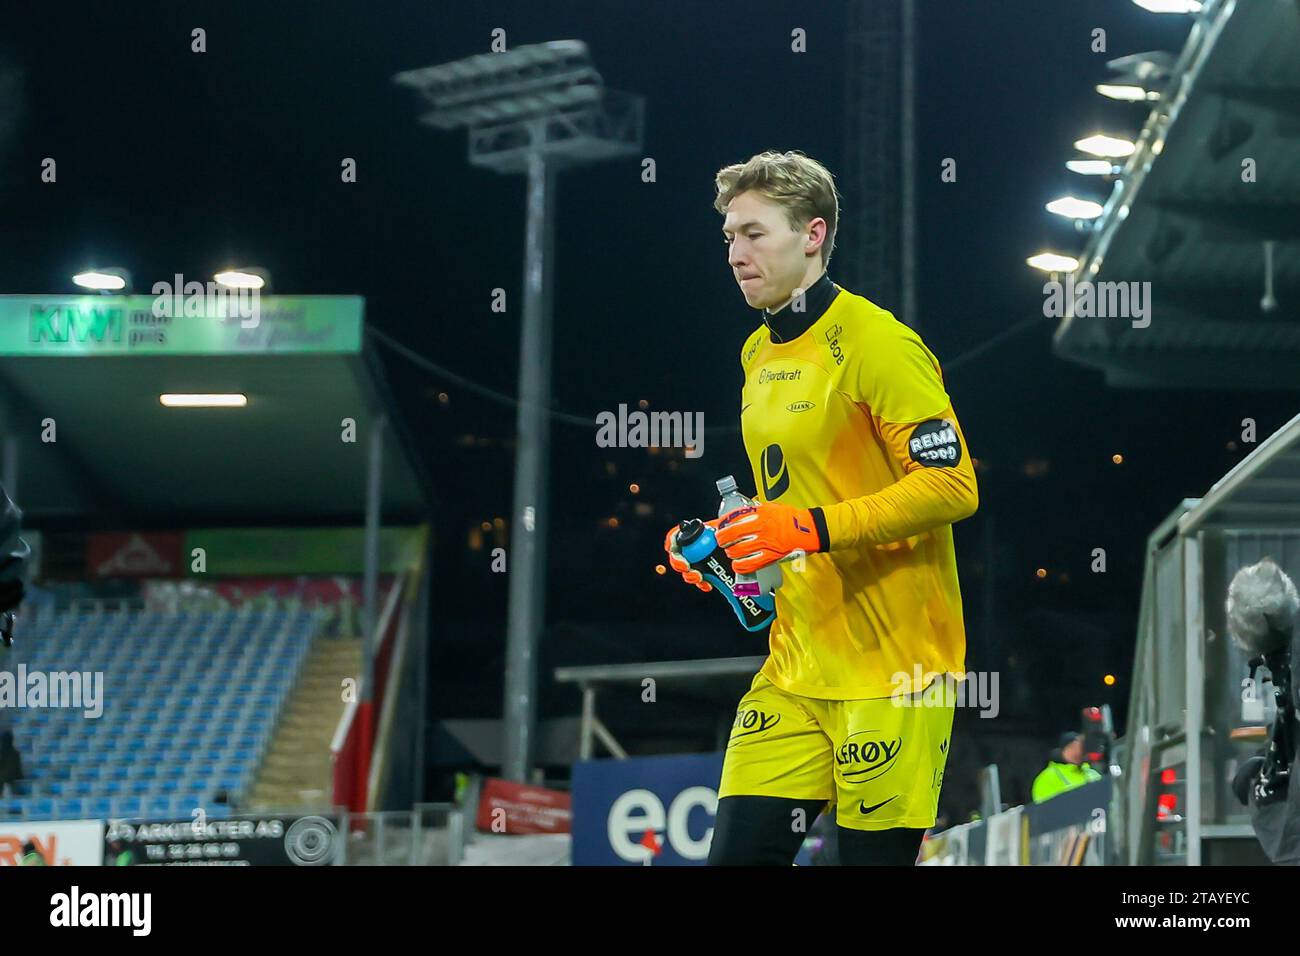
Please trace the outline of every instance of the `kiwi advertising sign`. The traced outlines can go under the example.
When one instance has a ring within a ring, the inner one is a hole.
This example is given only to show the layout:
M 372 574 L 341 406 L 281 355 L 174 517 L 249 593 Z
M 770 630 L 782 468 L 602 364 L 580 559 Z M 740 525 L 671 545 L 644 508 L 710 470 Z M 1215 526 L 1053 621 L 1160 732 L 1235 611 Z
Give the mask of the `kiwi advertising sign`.
M 257 308 L 234 308 L 229 298 L 200 289 L 182 298 L 179 294 L 98 296 L 0 296 L 0 356 L 83 356 L 137 354 L 170 355 L 235 355 L 253 353 L 358 353 L 361 347 L 363 303 L 361 297 L 303 296 L 258 296 L 251 304 Z

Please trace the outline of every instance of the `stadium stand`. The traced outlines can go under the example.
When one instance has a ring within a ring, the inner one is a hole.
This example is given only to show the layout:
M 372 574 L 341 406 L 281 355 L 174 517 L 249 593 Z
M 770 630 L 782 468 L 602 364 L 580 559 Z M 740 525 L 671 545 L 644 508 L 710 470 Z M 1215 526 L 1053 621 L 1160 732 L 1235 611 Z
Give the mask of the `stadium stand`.
M 102 673 L 102 716 L 89 720 L 83 708 L 28 708 L 17 711 L 12 727 L 27 776 L 15 795 L 0 803 L 0 817 L 34 820 L 151 817 L 189 818 L 199 808 L 215 819 L 229 814 L 227 800 L 237 802 L 247 794 L 324 618 L 322 610 L 285 604 L 269 607 L 244 606 L 202 611 L 182 608 L 174 614 L 140 610 L 47 612 L 29 623 L 33 637 L 26 672 Z

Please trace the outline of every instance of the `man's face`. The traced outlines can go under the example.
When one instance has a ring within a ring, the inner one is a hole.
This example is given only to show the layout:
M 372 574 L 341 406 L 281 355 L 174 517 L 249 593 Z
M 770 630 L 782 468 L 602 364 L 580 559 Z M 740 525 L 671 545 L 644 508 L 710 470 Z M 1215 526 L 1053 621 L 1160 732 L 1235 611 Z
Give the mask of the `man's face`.
M 808 263 L 804 248 L 809 239 L 809 232 L 792 230 L 782 207 L 751 190 L 734 197 L 728 206 L 723 225 L 724 237 L 728 243 L 728 262 L 748 305 L 755 309 L 776 307 L 788 301 L 804 279 Z
M 1061 750 L 1066 763 L 1079 764 L 1083 756 L 1083 741 L 1077 738 Z

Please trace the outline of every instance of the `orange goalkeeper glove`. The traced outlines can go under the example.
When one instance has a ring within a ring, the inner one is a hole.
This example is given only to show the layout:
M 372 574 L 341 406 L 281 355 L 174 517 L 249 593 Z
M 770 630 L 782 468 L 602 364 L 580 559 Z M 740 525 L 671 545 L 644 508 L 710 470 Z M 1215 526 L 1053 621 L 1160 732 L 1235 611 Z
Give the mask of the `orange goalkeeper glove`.
M 675 571 L 679 572 L 687 583 L 693 584 L 700 590 L 707 593 L 713 590 L 712 585 L 705 581 L 701 573 L 691 568 L 689 564 L 678 550 L 674 550 L 674 539 L 680 529 L 680 524 L 670 529 L 665 538 L 664 547 L 669 557 L 669 563 Z M 721 519 L 714 519 L 705 523 L 716 532 Z
M 820 508 L 804 509 L 773 502 L 765 502 L 753 507 L 746 506 L 730 512 L 723 517 L 716 533 L 717 541 L 732 561 L 732 569 L 739 574 L 750 573 L 800 552 L 810 554 L 824 551 L 828 538 L 825 521 Z

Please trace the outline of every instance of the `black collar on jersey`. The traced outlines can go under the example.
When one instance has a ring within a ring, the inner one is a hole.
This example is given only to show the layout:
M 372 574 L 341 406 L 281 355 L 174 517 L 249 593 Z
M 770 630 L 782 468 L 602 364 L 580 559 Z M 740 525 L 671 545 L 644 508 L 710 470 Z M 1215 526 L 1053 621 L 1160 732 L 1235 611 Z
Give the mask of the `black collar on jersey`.
M 773 343 L 782 344 L 792 341 L 812 326 L 827 310 L 839 291 L 824 271 L 822 275 L 804 294 L 805 307 L 803 312 L 796 312 L 793 308 L 793 300 L 775 313 L 764 309 L 762 313 L 763 321 L 768 326 Z

